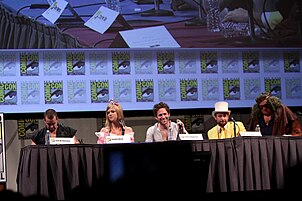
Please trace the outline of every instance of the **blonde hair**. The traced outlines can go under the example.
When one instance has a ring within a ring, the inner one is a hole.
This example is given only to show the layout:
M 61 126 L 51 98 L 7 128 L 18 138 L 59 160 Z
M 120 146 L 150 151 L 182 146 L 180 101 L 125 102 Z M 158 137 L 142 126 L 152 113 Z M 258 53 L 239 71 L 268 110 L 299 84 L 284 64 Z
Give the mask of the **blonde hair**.
M 112 129 L 112 120 L 111 122 L 108 118 L 107 112 L 109 112 L 107 111 L 113 108 L 116 111 L 118 120 L 123 120 L 124 122 L 124 118 L 123 109 L 122 107 L 118 102 L 114 101 L 110 101 L 107 106 L 106 111 L 106 116 L 105 127 L 109 129 L 109 133 Z

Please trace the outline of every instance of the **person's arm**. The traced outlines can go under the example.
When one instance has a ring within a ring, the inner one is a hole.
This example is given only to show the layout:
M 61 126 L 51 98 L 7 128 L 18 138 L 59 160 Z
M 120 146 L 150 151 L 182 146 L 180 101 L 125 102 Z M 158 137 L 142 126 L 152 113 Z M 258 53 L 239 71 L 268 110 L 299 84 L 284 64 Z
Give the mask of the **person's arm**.
M 104 144 L 105 142 L 106 135 L 109 135 L 109 130 L 107 128 L 103 127 L 104 128 L 101 128 L 100 132 L 102 135 L 98 137 L 97 142 L 97 144 Z
M 77 135 L 77 130 L 70 127 L 67 127 L 70 129 L 70 133 L 73 135 L 74 143 L 75 144 L 79 144 L 80 143 L 78 139 L 77 140 L 77 136 L 76 133 Z
M 238 122 L 235 123 L 238 125 L 238 129 L 237 136 L 240 136 L 241 131 L 242 132 L 246 132 L 246 129 L 243 123 L 238 121 Z
M 249 20 L 249 15 L 247 10 L 242 8 L 239 8 L 232 10 L 228 12 L 222 20 L 222 22 L 230 21 L 237 22 L 248 22 Z M 262 25 L 261 18 L 261 13 L 253 11 L 253 15 L 255 19 L 258 24 Z
M 109 130 L 107 128 L 103 127 L 104 128 L 101 128 L 100 132 L 107 133 L 109 133 Z
M 154 131 L 153 133 L 154 129 L 154 126 L 152 126 L 148 128 L 146 134 L 145 142 L 153 142 L 154 140 L 153 139 Z
M 125 133 L 126 134 L 132 135 L 130 136 L 131 142 L 135 142 L 134 136 L 134 132 L 132 128 L 133 127 L 130 127 L 126 126 Z
M 298 119 L 295 119 L 292 123 L 292 127 L 291 132 L 292 130 L 291 135 L 294 136 L 302 136 L 302 131 L 300 123 Z
M 74 144 L 79 144 L 80 143 L 78 139 L 77 138 L 76 133 L 73 137 L 74 141 Z
M 262 12 L 257 12 L 253 11 L 253 15 L 254 19 L 258 25 L 262 27 L 274 29 L 283 19 L 283 17 L 279 11 Z M 238 8 L 228 12 L 222 20 L 222 22 L 232 21 L 235 22 L 248 22 L 249 20 L 249 15 L 248 11 L 242 8 Z
M 77 138 L 76 133 L 77 135 L 77 130 L 68 126 L 65 126 L 61 124 L 61 129 L 63 130 L 60 130 L 60 136 L 63 136 L 61 134 L 63 133 L 61 132 L 66 132 L 67 134 L 66 138 L 67 137 L 72 137 L 74 140 L 74 144 L 78 144 L 80 143 L 78 139 Z M 58 130 L 56 131 L 58 132 Z M 58 133 L 56 134 L 58 135 Z
M 213 127 L 207 131 L 207 135 L 209 140 L 214 139 L 218 139 L 217 130 L 217 126 L 215 126 Z
M 179 130 L 179 128 L 181 128 L 183 133 L 185 134 L 189 134 L 185 127 L 184 123 L 179 119 L 178 118 L 176 122 L 178 127 L 177 129 Z
M 40 143 L 39 141 L 41 137 L 43 132 L 45 131 L 42 129 L 41 129 L 35 133 L 34 134 L 31 138 L 32 142 L 31 141 L 31 145 L 36 145 Z M 44 134 L 43 137 L 44 139 Z
M 283 118 L 287 118 L 288 125 L 286 126 L 290 128 L 288 130 L 288 134 L 291 134 L 293 136 L 302 136 L 302 127 L 297 116 L 295 114 L 290 108 L 284 105 L 282 105 L 286 114 L 286 117 Z
M 129 127 L 127 126 L 125 130 L 126 135 L 128 133 L 133 133 L 134 132 L 132 128 L 133 127 Z

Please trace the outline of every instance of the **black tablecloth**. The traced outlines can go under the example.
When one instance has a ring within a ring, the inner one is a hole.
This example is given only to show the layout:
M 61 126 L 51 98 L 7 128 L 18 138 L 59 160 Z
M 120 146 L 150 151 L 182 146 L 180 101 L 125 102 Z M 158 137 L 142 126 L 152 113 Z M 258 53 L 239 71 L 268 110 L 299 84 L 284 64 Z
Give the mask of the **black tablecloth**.
M 194 141 L 190 142 L 193 153 L 197 153 L 207 151 L 211 151 L 211 159 L 209 167 L 207 185 L 207 192 L 224 192 L 283 189 L 288 182 L 289 185 L 292 179 L 286 176 L 293 170 L 299 166 L 302 161 L 302 137 L 239 137 L 237 138 L 229 139 Z M 87 185 L 91 186 L 96 182 L 96 178 L 100 178 L 104 172 L 104 160 L 102 160 L 103 154 L 106 146 L 94 144 L 80 144 L 78 145 L 36 146 L 32 145 L 21 148 L 19 166 L 17 176 L 18 191 L 26 196 L 34 194 L 45 195 L 55 199 L 65 199 L 66 195 L 74 188 L 83 183 Z M 297 179 L 301 178 L 301 174 Z
M 299 172 L 294 172 L 296 168 L 301 166 L 302 160 L 302 137 L 270 137 L 241 137 L 229 139 L 202 141 L 197 141 L 192 143 L 194 151 L 211 151 L 212 156 L 209 171 L 207 190 L 207 192 L 219 192 L 242 191 L 273 190 L 284 189 L 286 183 L 288 188 L 292 188 L 291 183 L 293 180 L 290 175 Z M 297 177 L 301 177 L 301 173 L 298 174 Z

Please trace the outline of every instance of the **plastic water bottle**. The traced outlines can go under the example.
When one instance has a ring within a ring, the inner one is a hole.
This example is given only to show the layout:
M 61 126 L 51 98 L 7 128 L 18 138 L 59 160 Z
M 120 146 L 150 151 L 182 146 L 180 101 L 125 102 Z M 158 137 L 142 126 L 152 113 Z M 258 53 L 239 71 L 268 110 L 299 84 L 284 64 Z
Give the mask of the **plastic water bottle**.
M 50 132 L 51 131 L 47 130 L 45 136 L 45 145 L 49 145 L 50 143 Z
M 121 9 L 120 0 L 106 0 L 106 7 L 120 13 L 121 11 Z
M 260 127 L 258 123 L 255 128 L 256 133 L 257 132 L 260 132 Z
M 220 29 L 221 32 L 225 38 L 231 38 L 240 37 L 244 37 L 249 36 L 249 25 L 248 23 L 240 22 L 225 22 L 221 24 Z
M 220 32 L 220 19 L 219 0 L 209 0 L 205 3 L 207 3 L 206 7 L 207 15 L 207 28 L 209 32 Z

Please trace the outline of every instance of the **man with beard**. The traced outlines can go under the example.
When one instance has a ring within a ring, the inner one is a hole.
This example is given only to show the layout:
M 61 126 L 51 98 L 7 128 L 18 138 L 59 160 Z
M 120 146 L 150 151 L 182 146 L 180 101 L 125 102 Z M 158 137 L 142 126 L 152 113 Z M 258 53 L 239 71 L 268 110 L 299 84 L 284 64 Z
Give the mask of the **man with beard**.
M 159 103 L 154 105 L 153 110 L 154 116 L 157 122 L 152 126 L 147 129 L 145 142 L 151 142 L 164 141 L 177 140 L 178 134 L 183 133 L 188 134 L 188 133 L 185 128 L 183 122 L 177 118 L 177 122 L 172 122 L 170 119 L 170 111 L 169 107 L 166 103 L 162 102 Z
M 239 121 L 234 122 L 232 121 L 229 122 L 230 115 L 231 111 L 229 110 L 228 109 L 228 102 L 222 101 L 215 103 L 215 109 L 212 113 L 213 118 L 217 121 L 217 125 L 212 128 L 207 132 L 208 138 L 209 139 L 222 139 L 235 137 L 240 135 L 240 132 L 244 132 L 246 131 L 245 127 L 243 123 Z
M 285 134 L 295 136 L 302 136 L 302 128 L 298 118 L 293 111 L 281 102 L 281 100 L 277 97 L 272 95 L 268 92 L 264 92 L 259 95 L 255 100 L 257 102 L 253 106 L 250 121 L 249 119 L 248 129 L 254 129 L 257 124 L 259 125 L 261 130 L 261 134 L 264 135 L 280 136 Z

